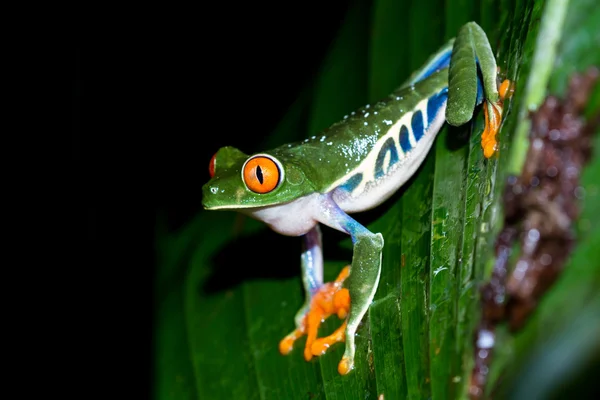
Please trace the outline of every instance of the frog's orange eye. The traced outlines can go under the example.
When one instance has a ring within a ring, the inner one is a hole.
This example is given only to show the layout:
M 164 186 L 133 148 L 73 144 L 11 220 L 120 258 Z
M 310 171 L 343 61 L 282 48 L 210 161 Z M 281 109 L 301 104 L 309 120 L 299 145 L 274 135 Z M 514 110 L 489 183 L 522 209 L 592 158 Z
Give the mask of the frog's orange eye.
M 215 153 L 212 157 L 209 163 L 209 173 L 211 178 L 213 178 L 215 174 L 216 160 L 216 154 L 218 153 Z
M 268 156 L 260 155 L 250 159 L 244 164 L 243 171 L 243 180 L 247 187 L 254 192 L 262 194 L 270 192 L 277 187 L 281 180 L 281 171 L 277 162 Z

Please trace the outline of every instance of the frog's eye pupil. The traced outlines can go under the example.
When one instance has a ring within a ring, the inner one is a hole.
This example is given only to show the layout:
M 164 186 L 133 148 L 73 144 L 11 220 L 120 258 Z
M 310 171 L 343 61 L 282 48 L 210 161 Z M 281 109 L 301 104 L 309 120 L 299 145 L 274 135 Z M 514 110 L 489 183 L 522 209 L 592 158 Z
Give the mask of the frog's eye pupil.
M 261 185 L 264 183 L 264 179 L 261 167 L 260 168 L 260 165 L 256 167 L 256 176 Z
M 243 181 L 248 189 L 256 193 L 262 194 L 270 192 L 277 188 L 282 180 L 282 172 L 280 164 L 272 157 L 265 155 L 257 155 L 247 160 L 243 167 L 242 174 Z

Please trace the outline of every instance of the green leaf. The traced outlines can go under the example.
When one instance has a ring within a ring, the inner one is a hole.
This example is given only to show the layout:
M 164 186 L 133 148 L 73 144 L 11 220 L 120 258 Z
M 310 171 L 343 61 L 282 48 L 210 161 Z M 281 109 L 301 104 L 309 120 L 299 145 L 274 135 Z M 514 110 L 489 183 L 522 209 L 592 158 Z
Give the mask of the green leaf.
M 559 1 L 459 1 L 451 6 L 440 0 L 401 2 L 392 0 L 362 1 L 354 0 L 314 82 L 304 90 L 274 132 L 263 143 L 266 148 L 316 134 L 357 107 L 389 94 L 465 23 L 474 19 L 486 30 L 502 73 L 516 82 L 515 96 L 506 104 L 498 159 L 484 160 L 479 141 L 483 128 L 481 108 L 475 111 L 474 122 L 457 128 L 444 128 L 418 173 L 394 196 L 377 209 L 355 216 L 373 232 L 381 232 L 385 239 L 381 280 L 374 301 L 357 334 L 356 370 L 344 377 L 337 374 L 337 365 L 343 353 L 343 345 L 336 345 L 325 355 L 305 363 L 302 354 L 304 339 L 298 341 L 292 354 L 283 357 L 278 351 L 278 342 L 294 328 L 293 316 L 304 301 L 300 276 L 300 239 L 279 236 L 258 222 L 229 212 L 202 212 L 180 231 L 169 232 L 161 214 L 157 221 L 157 256 L 155 354 L 155 399 L 373 399 L 382 394 L 387 399 L 467 399 L 467 385 L 473 358 L 473 330 L 478 318 L 478 288 L 490 271 L 493 241 L 501 220 L 500 195 L 506 175 L 516 170 L 526 139 L 531 84 L 544 92 L 549 85 L 551 93 L 563 93 L 569 74 L 600 62 L 593 46 L 600 42 L 596 25 L 600 16 L 593 0 L 570 0 L 552 57 L 538 61 L 540 26 L 552 26 L 548 8 L 565 6 Z M 596 154 L 582 181 L 586 194 L 578 227 L 581 242 L 559 281 L 549 292 L 525 329 L 514 336 L 501 331 L 489 385 L 517 398 L 550 393 L 571 374 L 586 370 L 600 351 L 593 341 L 600 331 L 600 264 L 592 261 L 600 259 L 600 188 L 596 177 L 600 174 L 600 158 Z M 324 227 L 325 279 L 331 281 L 351 258 L 349 239 Z M 266 242 L 285 256 L 258 260 L 249 256 L 248 265 L 235 265 L 241 254 L 248 254 Z M 334 330 L 340 322 L 332 317 L 323 326 L 324 331 Z M 564 369 L 549 368 L 566 359 Z M 597 134 L 594 148 L 600 146 Z

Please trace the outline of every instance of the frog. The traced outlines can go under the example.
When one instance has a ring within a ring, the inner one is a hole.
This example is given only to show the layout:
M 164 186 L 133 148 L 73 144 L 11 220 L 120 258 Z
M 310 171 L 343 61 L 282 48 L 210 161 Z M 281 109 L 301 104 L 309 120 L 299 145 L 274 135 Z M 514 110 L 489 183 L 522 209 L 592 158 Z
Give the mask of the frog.
M 476 22 L 469 22 L 461 27 L 456 37 L 448 41 L 387 98 L 360 108 L 320 133 L 303 140 L 249 155 L 232 146 L 221 147 L 212 157 L 209 163 L 210 180 L 202 187 L 202 205 L 207 210 L 232 210 L 262 221 L 278 234 L 304 237 L 300 261 L 305 300 L 294 318 L 295 328 L 279 342 L 279 352 L 284 355 L 291 353 L 297 340 L 305 335 L 304 356 L 306 361 L 325 354 L 335 343 L 345 343 L 344 353 L 338 364 L 338 374 L 345 375 L 354 370 L 356 350 L 356 333 L 372 302 L 379 284 L 384 239 L 381 233 L 373 233 L 350 215 L 378 207 L 386 201 L 414 175 L 431 149 L 437 134 L 445 123 L 459 127 L 471 120 L 477 106 L 483 103 L 485 125 L 481 144 L 486 159 L 498 152 L 497 134 L 500 129 L 503 112 L 503 102 L 512 86 L 509 80 L 500 81 L 495 58 L 485 32 Z M 323 250 L 321 224 L 350 235 L 352 243 L 352 259 L 333 282 L 323 282 Z M 330 335 L 318 338 L 318 331 L 322 322 L 334 314 L 344 322 Z

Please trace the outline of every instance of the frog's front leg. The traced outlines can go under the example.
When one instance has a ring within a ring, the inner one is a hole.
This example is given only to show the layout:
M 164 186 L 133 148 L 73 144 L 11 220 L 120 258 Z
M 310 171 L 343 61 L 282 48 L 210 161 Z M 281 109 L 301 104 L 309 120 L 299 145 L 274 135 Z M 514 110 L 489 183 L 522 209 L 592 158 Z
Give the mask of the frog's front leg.
M 304 250 L 301 257 L 302 276 L 305 293 L 305 303 L 297 313 L 295 319 L 296 329 L 285 337 L 279 344 L 279 351 L 285 355 L 292 351 L 294 342 L 302 336 L 307 335 L 304 356 L 308 362 L 315 355 L 319 355 L 324 352 L 323 347 L 344 340 L 343 329 L 339 329 L 325 341 L 321 341 L 315 346 L 319 325 L 332 314 L 337 314 L 339 318 L 345 319 L 349 310 L 350 302 L 348 291 L 341 286 L 348 275 L 349 268 L 345 267 L 334 282 L 323 284 L 323 268 L 322 245 L 320 228 L 318 224 L 304 235 Z
M 296 327 L 301 327 L 304 323 L 305 314 L 309 311 L 313 296 L 318 293 L 323 284 L 323 267 L 322 244 L 321 233 L 318 223 L 309 232 L 304 235 L 304 248 L 301 257 L 302 278 L 305 291 L 305 304 L 298 312 L 295 317 Z

